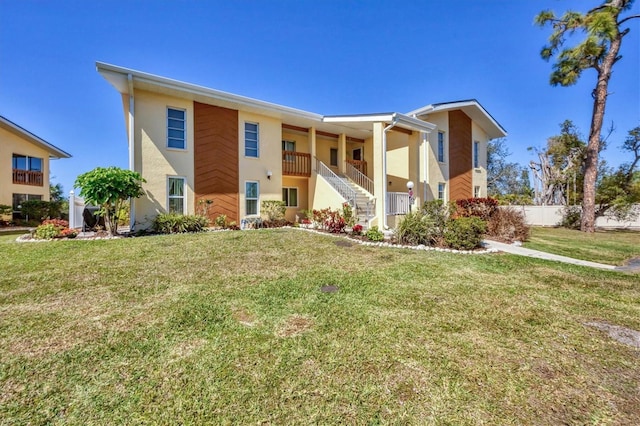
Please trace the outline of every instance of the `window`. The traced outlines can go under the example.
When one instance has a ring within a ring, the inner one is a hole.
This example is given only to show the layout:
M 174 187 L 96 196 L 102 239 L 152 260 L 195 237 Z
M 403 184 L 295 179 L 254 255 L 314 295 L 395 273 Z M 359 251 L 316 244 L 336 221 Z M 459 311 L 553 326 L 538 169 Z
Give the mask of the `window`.
M 445 199 L 445 194 L 446 184 L 441 182 L 439 183 L 438 184 L 438 199 L 444 201 Z
M 174 213 L 185 214 L 185 178 L 181 177 L 168 177 L 168 209 L 169 213 Z
M 12 214 L 13 219 L 24 219 L 21 212 L 22 204 L 26 201 L 37 200 L 42 201 L 42 195 L 25 194 L 21 194 L 13 193 L 12 196 L 13 200 L 12 204 L 13 210 L 13 216 Z
M 258 182 L 252 181 L 247 181 L 245 184 L 245 199 L 246 215 L 258 215 L 259 186 Z
M 284 151 L 295 152 L 296 150 L 296 146 L 295 141 L 289 141 L 283 140 L 282 143 L 282 150 Z M 295 160 L 295 156 L 293 155 L 286 155 L 285 160 L 285 161 L 290 162 L 294 162 Z
M 253 123 L 245 122 L 245 156 L 250 157 L 259 158 L 259 141 L 258 137 L 259 131 L 259 126 L 257 123 Z
M 296 188 L 282 188 L 282 198 L 285 203 L 286 207 L 298 207 L 298 189 Z
M 445 157 L 444 152 L 445 151 L 444 146 L 444 133 L 442 132 L 438 132 L 438 141 L 437 152 L 438 160 L 439 162 L 443 162 L 445 161 Z
M 42 172 L 42 158 L 23 156 L 24 155 L 13 154 L 12 163 L 13 169 Z
M 478 141 L 474 141 L 473 146 L 473 167 L 475 168 L 479 168 L 479 143 Z
M 167 108 L 167 148 L 186 149 L 186 137 L 185 139 L 186 130 L 185 123 L 186 125 L 185 111 L 183 110 L 171 108 Z
M 338 167 L 338 150 L 334 148 L 331 148 L 330 151 L 330 166 Z
M 474 186 L 474 198 L 480 198 L 481 196 L 481 191 L 480 186 Z

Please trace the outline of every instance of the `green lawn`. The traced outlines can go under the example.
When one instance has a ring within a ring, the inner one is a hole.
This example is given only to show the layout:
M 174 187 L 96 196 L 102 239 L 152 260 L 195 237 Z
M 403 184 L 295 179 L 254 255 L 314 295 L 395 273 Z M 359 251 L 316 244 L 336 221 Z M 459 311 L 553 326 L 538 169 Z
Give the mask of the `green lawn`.
M 636 276 L 501 254 L 467 255 L 335 244 L 340 239 L 293 230 L 262 230 L 95 241 L 76 241 L 18 244 L 11 235 L 0 238 L 0 424 L 411 424 L 637 424 L 640 414 L 640 350 L 621 344 L 583 323 L 596 320 L 640 330 L 640 280 Z M 340 287 L 334 294 L 319 291 L 326 284 Z
M 602 230 L 592 234 L 562 228 L 532 227 L 530 241 L 525 243 L 525 247 L 584 260 L 614 265 L 621 265 L 631 258 L 640 257 L 640 231 L 611 230 L 607 231 Z

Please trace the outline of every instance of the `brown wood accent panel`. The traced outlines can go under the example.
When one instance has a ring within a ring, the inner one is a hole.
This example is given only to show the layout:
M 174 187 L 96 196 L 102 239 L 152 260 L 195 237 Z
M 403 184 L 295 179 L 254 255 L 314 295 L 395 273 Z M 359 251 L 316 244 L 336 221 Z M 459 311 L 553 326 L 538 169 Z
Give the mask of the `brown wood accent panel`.
M 450 179 L 449 188 L 449 200 L 467 199 L 473 196 L 472 187 L 472 130 L 471 119 L 463 112 L 459 110 L 449 111 L 449 175 Z
M 228 220 L 239 222 L 239 169 L 238 111 L 230 109 L 194 102 L 194 178 L 195 208 L 197 213 L 204 214 L 206 209 L 206 214 L 212 221 L 221 214 L 227 215 Z M 204 200 L 213 200 L 210 205 Z
M 363 139 L 347 136 L 346 139 L 347 142 L 352 142 L 363 143 L 366 141 Z
M 412 130 L 399 127 L 394 127 L 389 130 L 392 131 L 406 134 L 410 135 L 414 134 Z M 385 127 L 389 125 L 388 123 L 385 123 Z
M 293 125 L 282 123 L 282 128 L 284 129 L 308 133 L 309 129 L 307 128 Z

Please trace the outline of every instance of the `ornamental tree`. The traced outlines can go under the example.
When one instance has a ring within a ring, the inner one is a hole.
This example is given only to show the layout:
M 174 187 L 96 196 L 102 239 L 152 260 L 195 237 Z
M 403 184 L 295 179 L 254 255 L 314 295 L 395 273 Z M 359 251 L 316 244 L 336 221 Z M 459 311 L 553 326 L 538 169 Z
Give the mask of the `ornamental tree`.
M 98 214 L 104 216 L 106 230 L 112 235 L 116 235 L 118 224 L 118 215 L 124 202 L 130 198 L 136 198 L 143 195 L 142 183 L 146 182 L 139 173 L 115 167 L 111 167 L 105 168 L 99 167 L 77 177 L 74 186 L 81 189 L 79 195 L 83 197 L 86 202 L 100 207 Z
M 626 22 L 640 15 L 631 15 L 621 18 L 622 13 L 630 10 L 634 0 L 607 0 L 585 13 L 570 11 L 559 17 L 549 10 L 543 11 L 535 17 L 535 22 L 540 26 L 550 25 L 553 31 L 549 39 L 549 44 L 543 47 L 541 54 L 543 59 L 548 60 L 555 56 L 557 60 L 553 67 L 550 79 L 551 85 L 569 86 L 576 83 L 584 70 L 593 69 L 597 72 L 597 82 L 592 94 L 594 100 L 591 123 L 584 164 L 583 207 L 581 230 L 587 232 L 595 232 L 595 220 L 596 188 L 602 128 L 608 91 L 608 85 L 614 64 L 622 58 L 619 54 L 622 40 L 629 32 L 629 28 L 622 28 Z M 570 47 L 570 42 L 576 41 L 576 33 L 585 36 L 576 44 Z

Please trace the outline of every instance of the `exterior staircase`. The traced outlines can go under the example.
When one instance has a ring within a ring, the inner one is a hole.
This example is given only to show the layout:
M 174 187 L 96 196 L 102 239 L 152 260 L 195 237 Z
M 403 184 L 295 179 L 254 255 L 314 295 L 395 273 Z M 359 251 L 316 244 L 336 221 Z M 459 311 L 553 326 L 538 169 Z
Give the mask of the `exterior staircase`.
M 356 195 L 354 212 L 357 217 L 357 223 L 363 226 L 365 230 L 369 228 L 369 222 L 375 215 L 375 198 L 361 187 L 344 175 L 339 174 L 338 177 L 343 182 L 353 189 Z

